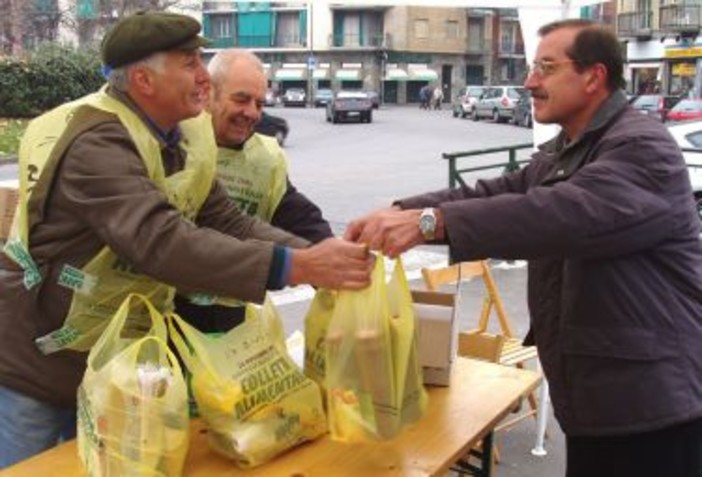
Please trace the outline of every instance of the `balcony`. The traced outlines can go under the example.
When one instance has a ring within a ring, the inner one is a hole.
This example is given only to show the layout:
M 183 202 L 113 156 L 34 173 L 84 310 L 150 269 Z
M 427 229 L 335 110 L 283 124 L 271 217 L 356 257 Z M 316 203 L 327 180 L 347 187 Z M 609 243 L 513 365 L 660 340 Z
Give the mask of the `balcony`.
M 466 43 L 466 53 L 474 55 L 479 54 L 489 54 L 489 43 L 483 38 L 477 39 L 472 39 L 469 37 Z
M 690 1 L 681 4 L 665 5 L 660 7 L 660 30 L 664 33 L 670 33 L 686 37 L 696 36 L 700 32 L 701 18 L 701 9 L 702 5 L 697 1 Z
M 509 42 L 502 42 L 499 46 L 498 52 L 499 56 L 503 57 L 524 56 L 524 47 L 523 43 Z
M 356 34 L 333 34 L 329 36 L 329 44 L 331 47 L 350 48 L 366 48 L 370 49 L 379 48 L 392 48 L 392 38 L 390 34 L 382 34 L 377 34 L 364 35 Z
M 280 34 L 276 36 L 274 43 L 272 46 L 286 48 L 284 47 L 293 48 L 307 47 L 307 42 L 306 38 L 300 36 L 299 33 L 290 33 L 292 34 L 282 35 Z
M 232 1 L 221 1 L 214 0 L 210 1 L 204 1 L 202 9 L 203 13 L 218 12 L 232 12 L 236 10 L 236 2 Z
M 632 12 L 622 13 L 617 15 L 617 31 L 619 36 L 640 39 L 650 39 L 653 31 L 652 24 L 653 11 L 636 11 Z

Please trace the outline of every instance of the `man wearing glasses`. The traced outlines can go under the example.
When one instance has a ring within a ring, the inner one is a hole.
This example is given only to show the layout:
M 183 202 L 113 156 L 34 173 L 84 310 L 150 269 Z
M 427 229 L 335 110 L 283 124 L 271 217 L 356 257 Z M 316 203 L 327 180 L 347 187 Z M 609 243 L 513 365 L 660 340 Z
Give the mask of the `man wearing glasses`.
M 540 28 L 541 41 L 524 86 L 532 92 L 534 117 L 539 122 L 561 125 L 562 131 L 538 150 L 525 168 L 495 179 L 478 181 L 474 188 L 449 189 L 407 198 L 351 223 L 345 236 L 394 256 L 425 242 L 448 244 L 455 261 L 469 261 L 487 257 L 529 259 L 529 305 L 533 335 L 550 388 L 555 414 L 567 438 L 567 477 L 595 476 L 608 477 L 701 476 L 702 381 L 702 242 L 687 170 L 679 149 L 662 124 L 629 108 L 623 90 L 623 60 L 614 33 L 588 20 L 564 20 Z

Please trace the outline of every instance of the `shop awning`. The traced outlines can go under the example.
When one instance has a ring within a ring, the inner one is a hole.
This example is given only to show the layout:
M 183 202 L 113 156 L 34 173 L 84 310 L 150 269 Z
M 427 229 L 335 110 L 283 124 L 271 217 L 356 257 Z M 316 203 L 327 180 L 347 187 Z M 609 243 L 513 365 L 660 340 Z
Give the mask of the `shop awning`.
M 435 71 L 428 68 L 415 68 L 409 70 L 409 80 L 422 81 L 434 81 L 438 79 L 438 75 Z
M 386 72 L 385 80 L 392 81 L 406 81 L 408 78 L 408 73 L 404 69 L 398 68 L 389 68 Z
M 298 80 L 305 79 L 305 69 L 278 69 L 275 73 L 275 80 Z
M 327 68 L 318 68 L 313 70 L 313 78 L 318 80 L 323 79 L 329 79 L 329 69 Z
M 632 62 L 627 65 L 629 68 L 634 69 L 639 69 L 644 68 L 649 69 L 656 68 L 660 68 L 661 64 L 661 63 L 648 62 L 642 63 L 634 63 Z
M 360 79 L 360 73 L 361 73 L 359 69 L 342 69 L 336 71 L 335 76 L 336 80 L 351 80 L 351 81 Z

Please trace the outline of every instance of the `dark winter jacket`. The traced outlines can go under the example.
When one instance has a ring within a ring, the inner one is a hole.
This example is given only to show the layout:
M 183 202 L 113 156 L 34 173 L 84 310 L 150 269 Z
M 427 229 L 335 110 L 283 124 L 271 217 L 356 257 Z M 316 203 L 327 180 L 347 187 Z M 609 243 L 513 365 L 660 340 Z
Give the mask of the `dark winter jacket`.
M 448 241 L 454 258 L 461 261 L 492 257 L 529 259 L 528 299 L 533 330 L 557 419 L 567 435 L 614 435 L 654 430 L 702 417 L 702 243 L 688 173 L 679 149 L 664 126 L 628 107 L 622 94 L 616 93 L 604 104 L 581 137 L 566 145 L 562 134 L 542 147 L 523 170 L 488 181 L 479 181 L 474 189 L 446 190 L 399 201 L 403 208 L 438 206 L 444 214 Z

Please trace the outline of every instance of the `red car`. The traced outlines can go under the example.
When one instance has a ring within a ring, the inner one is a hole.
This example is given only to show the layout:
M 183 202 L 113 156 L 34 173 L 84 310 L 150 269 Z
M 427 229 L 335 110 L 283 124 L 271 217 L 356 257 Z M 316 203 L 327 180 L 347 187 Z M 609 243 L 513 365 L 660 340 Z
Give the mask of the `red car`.
M 667 119 L 670 121 L 679 121 L 702 118 L 702 98 L 695 98 L 693 99 L 683 99 L 678 103 L 668 112 Z

